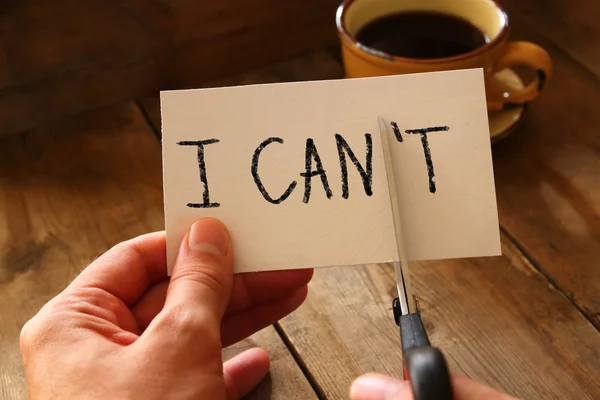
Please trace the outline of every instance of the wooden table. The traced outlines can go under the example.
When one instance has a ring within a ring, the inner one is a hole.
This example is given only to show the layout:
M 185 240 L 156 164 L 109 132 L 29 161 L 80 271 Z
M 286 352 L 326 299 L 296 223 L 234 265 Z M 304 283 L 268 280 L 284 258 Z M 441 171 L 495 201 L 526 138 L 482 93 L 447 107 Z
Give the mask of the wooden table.
M 493 147 L 503 253 L 503 257 L 411 263 L 415 289 L 432 342 L 443 349 L 454 372 L 461 373 L 525 399 L 600 399 L 600 133 L 600 52 L 599 3 L 585 0 L 504 1 L 514 27 L 513 38 L 531 39 L 545 47 L 552 56 L 555 74 L 544 94 L 530 106 L 525 122 L 509 137 Z M 28 397 L 18 347 L 18 335 L 22 324 L 74 277 L 90 261 L 116 243 L 142 233 L 163 228 L 163 217 L 158 103 L 156 97 L 119 103 L 18 135 L 0 139 L 0 377 L 0 397 L 8 400 Z M 350 382 L 363 372 L 374 371 L 401 376 L 401 358 L 397 329 L 391 317 L 391 301 L 394 295 L 394 274 L 388 264 L 358 267 L 321 269 L 316 272 L 305 304 L 296 312 L 243 342 L 225 350 L 227 357 L 249 346 L 263 346 L 273 357 L 271 374 L 250 397 L 255 398 L 298 399 L 346 399 Z M 314 53 L 292 61 L 211 84 L 216 85 L 337 78 L 343 74 L 336 49 Z

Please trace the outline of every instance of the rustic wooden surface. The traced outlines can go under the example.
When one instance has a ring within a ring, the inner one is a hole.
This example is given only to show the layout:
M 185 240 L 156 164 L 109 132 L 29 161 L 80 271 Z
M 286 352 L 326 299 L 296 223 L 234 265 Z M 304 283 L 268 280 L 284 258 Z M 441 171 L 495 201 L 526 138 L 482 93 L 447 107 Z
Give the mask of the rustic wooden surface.
M 268 83 L 336 79 L 343 78 L 343 69 L 340 63 L 340 58 L 338 46 L 332 48 L 328 48 L 287 61 L 228 77 L 210 81 L 198 87 L 204 88 L 211 87 L 219 87 Z M 158 93 L 140 98 L 138 102 L 158 137 L 161 133 L 160 102 Z
M 550 287 L 545 277 L 539 273 L 507 238 L 503 236 L 503 254 L 500 258 L 411 263 L 414 291 L 418 296 L 425 324 L 432 342 L 443 350 L 453 372 L 462 374 L 524 399 L 597 399 L 600 394 L 600 335 L 584 316 L 559 292 Z M 352 380 L 368 370 L 402 377 L 402 371 L 399 332 L 393 320 L 391 306 L 395 293 L 393 269 L 390 265 L 319 269 L 310 285 L 307 301 L 298 311 L 280 321 L 281 327 L 312 374 L 324 399 L 340 399 L 346 396 Z
M 210 80 L 283 60 L 336 43 L 334 19 L 339 0 L 236 0 L 199 2 L 195 0 L 170 1 L 162 0 L 61 0 L 0 1 L 0 134 L 15 133 L 54 119 L 103 106 L 161 89 L 196 87 Z
M 596 327 L 600 329 L 600 280 L 599 273 L 600 247 L 600 136 L 597 129 L 600 124 L 598 105 L 600 98 L 600 71 L 596 65 L 582 63 L 570 56 L 567 49 L 541 32 L 551 29 L 536 30 L 534 25 L 521 18 L 521 14 L 513 13 L 512 20 L 515 25 L 515 36 L 539 43 L 551 54 L 554 67 L 554 77 L 541 97 L 530 105 L 529 114 L 518 131 L 494 148 L 494 154 L 500 221 L 507 234 L 513 238 L 541 271 L 584 312 Z M 599 2 L 587 2 L 590 18 L 600 12 Z M 589 51 L 600 56 L 600 45 Z M 580 10 L 582 2 L 574 1 Z M 600 26 L 595 30 L 600 36 Z
M 515 37 L 534 40 L 548 48 L 554 59 L 557 81 L 570 77 L 566 82 L 552 82 L 543 96 L 531 105 L 526 120 L 514 134 L 494 147 L 494 153 L 500 218 L 503 231 L 503 258 L 460 260 L 417 263 L 412 267 L 418 294 L 432 340 L 445 349 L 454 370 L 525 399 L 552 398 L 594 399 L 600 396 L 599 360 L 600 334 L 591 322 L 597 317 L 585 307 L 599 299 L 593 296 L 600 284 L 593 259 L 600 260 L 600 243 L 581 242 L 577 236 L 569 235 L 568 224 L 578 222 L 568 215 L 557 221 L 551 217 L 561 211 L 556 204 L 545 205 L 540 185 L 548 182 L 560 191 L 562 182 L 556 183 L 540 164 L 539 155 L 548 156 L 544 151 L 559 151 L 574 140 L 556 127 L 580 124 L 581 148 L 589 158 L 593 131 L 583 129 L 589 119 L 570 121 L 570 114 L 561 110 L 564 106 L 560 96 L 568 96 L 570 107 L 582 112 L 594 106 L 595 102 L 586 103 L 586 99 L 600 99 L 600 92 L 581 92 L 588 83 L 570 59 L 561 54 L 551 42 L 536 34 L 524 23 L 515 29 Z M 375 266 L 345 269 L 334 268 L 317 271 L 306 304 L 299 310 L 279 323 L 280 329 L 307 367 L 322 398 L 344 398 L 352 379 L 367 371 L 377 371 L 401 376 L 398 333 L 391 317 L 391 300 L 394 293 L 394 279 L 389 267 Z M 334 51 L 322 51 L 311 56 L 228 79 L 210 83 L 214 86 L 341 77 L 344 72 Z M 562 164 L 576 179 L 591 179 L 600 175 L 600 160 L 595 167 L 580 163 L 591 161 L 573 156 Z M 565 249 L 568 261 L 547 258 L 540 262 L 529 249 L 538 250 L 544 246 L 559 246 Z M 160 131 L 160 117 L 157 95 L 141 100 L 153 125 Z M 593 235 L 600 235 L 596 212 L 586 214 Z M 592 190 L 582 194 L 600 204 L 600 192 Z M 576 251 L 590 253 L 583 262 L 577 262 Z M 543 162 L 549 164 L 558 160 L 547 157 Z M 576 93 L 585 93 L 587 97 L 577 98 Z M 543 145 L 548 136 L 554 141 Z M 578 200 L 566 194 L 566 200 Z
M 600 192 L 600 114 L 597 106 L 600 102 L 600 29 L 596 22 L 600 6 L 594 1 L 502 0 L 514 27 L 513 38 L 531 40 L 546 48 L 554 61 L 554 77 L 541 97 L 530 104 L 524 123 L 493 150 L 503 249 L 503 257 L 411 263 L 414 286 L 432 342 L 444 351 L 453 370 L 525 399 L 600 399 Z M 26 390 L 17 343 L 20 325 L 75 275 L 86 263 L 118 241 L 163 226 L 159 144 L 160 114 L 157 95 L 90 113 L 16 137 L 0 138 L 0 209 L 3 214 L 0 240 L 0 398 L 26 398 Z M 275 325 L 224 351 L 227 358 L 255 344 L 266 348 L 274 359 L 271 376 L 249 397 L 346 399 L 351 380 L 370 370 L 401 376 L 398 330 L 392 319 L 391 302 L 395 291 L 391 266 L 372 266 L 318 269 L 304 306 Z M 324 49 L 306 56 L 220 80 L 203 72 L 194 86 L 205 87 L 269 82 L 340 78 L 344 75 L 336 49 Z M 190 34 L 201 16 L 175 16 L 162 1 L 110 1 L 105 4 L 117 5 L 153 35 L 167 35 L 182 46 L 201 46 L 207 39 Z M 84 102 L 85 108 L 97 107 L 101 91 L 117 91 L 108 73 Z M 0 54 L 0 101 L 10 75 L 2 66 L 10 64 L 13 50 L 5 45 Z M 243 18 L 213 6 L 226 14 L 227 29 L 253 32 Z M 146 75 L 122 66 L 123 76 L 144 88 Z M 13 1 L 0 5 L 0 12 L 18 11 L 21 3 Z M 257 9 L 267 26 L 276 12 Z M 61 94 L 67 103 L 77 96 L 67 91 Z M 175 27 L 172 20 L 185 17 L 188 23 Z M 224 53 L 215 53 L 222 63 L 232 62 Z M 242 1 L 248 14 L 253 10 L 251 1 Z M 232 46 L 243 46 L 243 39 L 231 39 Z M 0 39 L 7 23 L 0 17 Z M 83 46 L 82 38 L 64 46 Z M 46 62 L 64 66 L 51 56 Z M 135 52 L 153 52 L 141 46 Z M 25 91 L 20 101 L 28 105 Z M 299 12 L 297 3 L 288 12 Z M 126 98 L 126 88 L 117 97 Z
M 164 228 L 160 145 L 137 106 L 131 102 L 89 113 L 62 123 L 19 135 L 0 138 L 0 354 L 0 399 L 26 399 L 27 391 L 19 350 L 18 338 L 21 327 L 43 304 L 66 286 L 82 268 L 116 243 L 146 232 L 160 230 Z M 272 355 L 271 382 L 265 380 L 250 399 L 272 392 L 275 399 L 309 399 L 314 397 L 314 392 L 282 341 L 273 328 L 268 328 L 225 352 L 228 357 L 250 346 L 260 345 Z
M 600 15 L 600 2 L 587 0 L 573 0 L 569 1 L 557 0 L 501 0 L 500 2 L 512 18 L 516 21 L 518 26 L 530 26 L 537 32 L 551 40 L 563 52 L 600 77 L 600 50 L 598 46 L 600 39 L 600 27 L 598 23 L 598 15 Z

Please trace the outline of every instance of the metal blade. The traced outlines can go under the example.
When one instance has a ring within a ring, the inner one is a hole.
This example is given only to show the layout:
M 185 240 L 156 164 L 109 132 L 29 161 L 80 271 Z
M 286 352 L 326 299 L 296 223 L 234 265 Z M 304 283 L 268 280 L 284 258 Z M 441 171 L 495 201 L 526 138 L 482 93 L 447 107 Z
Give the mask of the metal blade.
M 395 234 L 399 258 L 399 262 L 393 263 L 395 272 L 397 288 L 403 316 L 404 315 L 417 312 L 416 303 L 412 294 L 409 280 L 408 263 L 404 247 L 401 222 L 398 207 L 398 203 L 394 177 L 392 161 L 387 132 L 386 122 L 379 116 L 379 127 L 382 141 L 383 153 L 385 163 L 389 193 L 394 221 Z

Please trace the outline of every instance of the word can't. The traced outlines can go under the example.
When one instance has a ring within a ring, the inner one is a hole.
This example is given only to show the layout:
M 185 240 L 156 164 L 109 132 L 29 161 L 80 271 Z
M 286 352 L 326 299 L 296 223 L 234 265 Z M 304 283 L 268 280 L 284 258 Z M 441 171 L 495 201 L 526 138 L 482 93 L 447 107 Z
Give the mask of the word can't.
M 345 200 L 349 197 L 347 157 L 351 160 L 361 177 L 366 196 L 372 196 L 372 136 L 369 132 L 365 134 L 366 150 L 366 159 L 364 165 L 359 161 L 343 136 L 336 133 L 335 138 L 339 159 L 342 178 L 342 196 Z M 312 138 L 307 138 L 305 152 L 305 170 L 299 174 L 304 180 L 304 190 L 303 203 L 309 203 L 312 189 L 312 179 L 318 176 L 328 199 L 332 198 L 333 194 L 330 188 L 329 181 L 320 156 Z M 265 200 L 273 204 L 279 204 L 286 200 L 296 188 L 297 181 L 292 181 L 284 192 L 277 197 L 268 192 L 261 180 L 258 170 L 261 153 L 268 146 L 274 143 L 284 144 L 284 139 L 277 137 L 271 137 L 261 142 L 253 154 L 251 172 L 257 188 Z M 197 157 L 200 179 L 204 187 L 202 203 L 188 203 L 187 206 L 193 208 L 211 208 L 220 207 L 220 203 L 210 201 L 210 194 L 204 157 L 205 146 L 219 142 L 218 138 L 198 141 L 181 141 L 176 144 L 183 146 L 197 146 Z M 429 190 L 431 194 L 436 192 L 433 163 L 427 134 L 432 132 L 449 131 L 449 126 L 438 126 L 419 129 L 405 130 L 405 134 L 420 134 L 429 181 Z M 391 125 L 396 139 L 400 143 L 405 142 L 397 123 L 391 121 Z

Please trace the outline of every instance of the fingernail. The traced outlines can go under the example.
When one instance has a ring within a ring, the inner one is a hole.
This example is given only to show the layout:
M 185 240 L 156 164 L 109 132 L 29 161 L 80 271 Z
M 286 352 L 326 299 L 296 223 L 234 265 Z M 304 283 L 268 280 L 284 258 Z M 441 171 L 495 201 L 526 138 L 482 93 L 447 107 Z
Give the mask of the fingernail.
M 195 252 L 206 252 L 222 256 L 224 256 L 229 252 L 230 240 L 229 235 L 225 226 L 219 221 L 215 219 L 210 219 L 202 219 L 194 223 L 190 229 L 188 244 L 190 249 Z
M 395 400 L 399 399 L 398 394 L 407 387 L 408 382 L 394 379 L 390 377 L 365 376 L 357 379 L 353 384 L 351 390 L 351 399 L 358 399 L 383 400 Z

